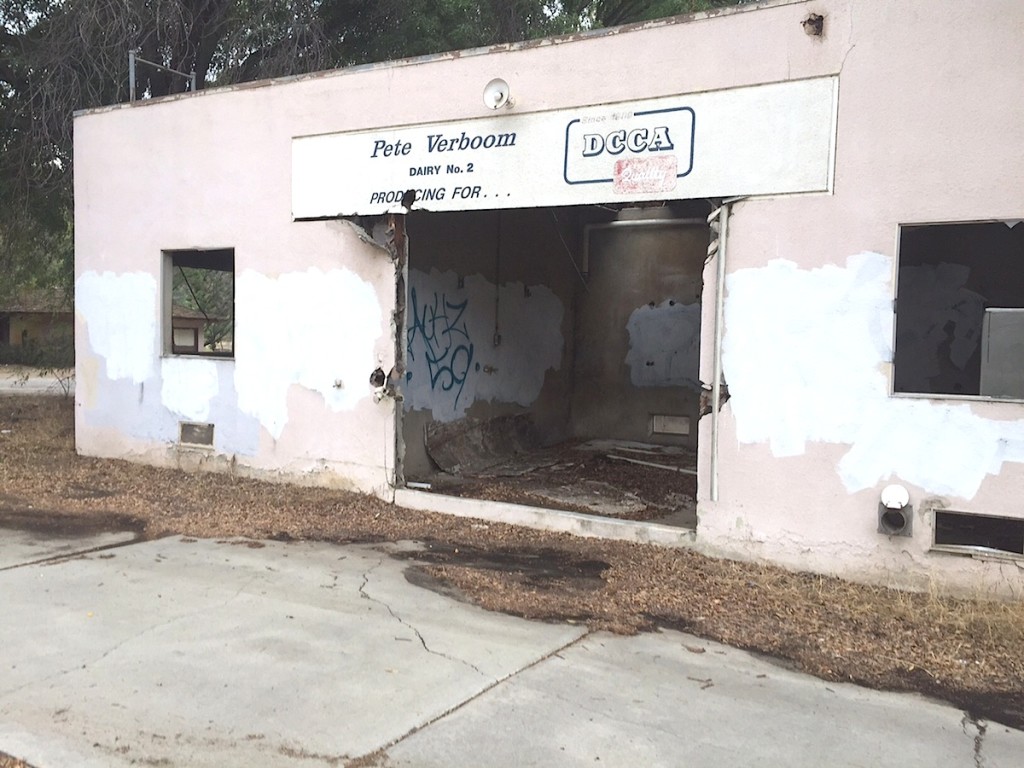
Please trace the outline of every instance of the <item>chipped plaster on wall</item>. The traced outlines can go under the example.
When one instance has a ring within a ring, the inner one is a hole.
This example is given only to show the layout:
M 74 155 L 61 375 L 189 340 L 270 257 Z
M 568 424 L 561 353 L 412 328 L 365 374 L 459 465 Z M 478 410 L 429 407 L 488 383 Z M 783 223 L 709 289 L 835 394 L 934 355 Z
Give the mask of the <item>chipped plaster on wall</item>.
M 369 394 L 367 382 L 370 372 L 382 362 L 376 352 L 377 342 L 385 332 L 381 307 L 374 287 L 346 268 L 323 270 L 314 268 L 301 272 L 286 273 L 274 279 L 248 269 L 236 277 L 236 325 L 239 331 L 236 341 L 235 384 L 240 409 L 256 417 L 274 439 L 279 438 L 288 420 L 288 388 L 295 383 L 321 394 L 325 404 L 334 411 L 349 410 Z
M 726 329 L 723 345 L 723 367 L 729 384 L 738 440 L 742 443 L 768 443 L 775 458 L 806 454 L 808 442 L 840 443 L 850 445 L 835 469 L 850 494 L 889 480 L 907 482 L 928 493 L 972 499 L 988 474 L 997 474 L 1005 461 L 1024 462 L 1024 420 L 1000 421 L 977 416 L 969 405 L 890 397 L 885 369 L 891 358 L 892 322 L 892 258 L 878 253 L 862 253 L 848 258 L 845 267 L 832 265 L 806 270 L 787 260 L 773 260 L 765 266 L 738 270 L 727 278 Z
M 479 275 L 465 277 L 461 288 L 456 272 L 431 270 L 429 274 L 412 268 L 409 273 L 410 303 L 407 313 L 407 375 L 403 387 L 406 410 L 420 409 L 430 411 L 435 420 L 452 421 L 462 417 L 474 402 L 489 401 L 529 406 L 539 397 L 547 370 L 560 368 L 564 344 L 561 328 L 565 309 L 556 294 L 547 286 L 524 286 L 522 282 L 503 283 L 498 294 L 500 344 L 495 345 L 495 285 Z
M 624 361 L 630 370 L 630 378 L 633 385 L 639 387 L 685 386 L 699 390 L 699 352 L 701 321 L 701 303 L 684 304 L 669 299 L 656 306 L 644 305 L 631 312 L 626 328 L 629 335 L 629 350 Z
M 161 360 L 161 399 L 163 406 L 191 421 L 206 421 L 210 413 L 210 405 L 220 388 L 217 364 L 211 360 L 169 357 Z
M 158 357 L 158 295 L 156 278 L 147 273 L 85 272 L 76 283 L 77 312 L 86 326 L 89 352 L 80 356 L 85 376 L 83 401 L 91 404 L 83 419 L 96 427 L 116 426 L 127 436 L 168 445 L 176 442 L 178 420 L 210 421 L 216 423 L 215 448 L 220 452 L 252 456 L 259 451 L 258 421 L 276 440 L 288 419 L 287 392 L 293 383 L 317 392 L 333 411 L 350 410 L 370 393 L 364 382 L 381 357 L 375 353 L 375 340 L 383 335 L 381 312 L 373 287 L 347 270 L 310 270 L 273 279 L 251 272 L 241 274 L 236 282 L 238 345 L 247 351 L 239 360 L 206 360 L 193 357 Z M 138 319 L 126 324 L 123 317 Z
M 140 383 L 152 376 L 157 355 L 157 286 L 155 278 L 151 274 L 143 272 L 122 273 L 86 271 L 76 281 L 76 310 L 85 321 L 88 331 L 88 339 L 91 349 L 106 361 L 106 375 L 112 379 L 130 378 L 134 383 Z
M 92 407 L 82 413 L 83 422 L 93 428 L 115 428 L 132 440 L 140 440 L 169 445 L 176 442 L 178 417 L 161 405 L 160 379 L 155 375 L 147 381 L 136 384 L 127 378 L 114 379 L 104 374 L 102 359 L 100 365 L 100 384 L 95 402 Z M 138 452 L 133 446 L 132 451 Z

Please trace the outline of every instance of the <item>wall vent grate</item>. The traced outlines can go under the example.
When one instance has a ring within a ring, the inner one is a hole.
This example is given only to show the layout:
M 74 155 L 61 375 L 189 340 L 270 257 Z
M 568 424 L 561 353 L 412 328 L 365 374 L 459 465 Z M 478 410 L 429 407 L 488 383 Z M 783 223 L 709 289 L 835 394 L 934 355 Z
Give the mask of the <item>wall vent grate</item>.
M 934 544 L 937 549 L 962 552 L 970 554 L 992 554 L 1024 556 L 1024 519 L 1020 519 L 959 512 L 937 510 L 935 514 L 934 537 Z
M 214 425 L 209 423 L 179 422 L 179 443 L 184 445 L 212 447 L 214 443 Z
M 661 414 L 655 414 L 651 416 L 651 430 L 652 434 L 676 435 L 690 435 L 690 421 L 689 417 L 685 416 Z

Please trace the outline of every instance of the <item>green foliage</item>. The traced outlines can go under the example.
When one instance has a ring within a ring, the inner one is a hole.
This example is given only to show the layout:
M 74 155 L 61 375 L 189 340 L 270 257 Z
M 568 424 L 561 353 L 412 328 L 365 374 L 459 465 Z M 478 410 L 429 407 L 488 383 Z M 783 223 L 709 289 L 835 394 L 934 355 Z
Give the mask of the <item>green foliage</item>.
M 128 100 L 127 52 L 136 48 L 142 58 L 177 70 L 196 73 L 199 87 L 308 72 L 315 70 L 516 41 L 702 10 L 744 0 L 322 0 L 0 0 L 0 276 L 0 300 L 26 285 L 71 285 L 73 272 L 71 115 L 79 110 Z M 138 95 L 153 97 L 184 91 L 187 79 L 141 64 L 138 70 Z
M 174 270 L 172 285 L 172 300 L 175 308 L 186 308 L 205 317 L 204 332 L 206 346 L 211 349 L 233 345 L 234 311 L 234 281 L 232 272 L 220 270 L 178 266 Z
M 336 64 L 352 64 L 401 58 L 519 41 L 690 13 L 738 3 L 745 0 L 482 0 L 379 0 L 373 3 L 362 0 L 337 0 L 322 5 L 325 28 L 334 33 L 344 30 Z
M 33 189 L 23 190 L 20 196 L 2 189 L 3 203 L 0 210 L 0 307 L 26 288 L 56 288 L 69 297 L 73 289 L 73 236 L 70 218 L 72 213 L 70 200 L 65 201 L 60 189 L 44 191 Z M 0 159 L 0 170 L 5 164 Z M 0 186 L 5 181 L 0 176 Z

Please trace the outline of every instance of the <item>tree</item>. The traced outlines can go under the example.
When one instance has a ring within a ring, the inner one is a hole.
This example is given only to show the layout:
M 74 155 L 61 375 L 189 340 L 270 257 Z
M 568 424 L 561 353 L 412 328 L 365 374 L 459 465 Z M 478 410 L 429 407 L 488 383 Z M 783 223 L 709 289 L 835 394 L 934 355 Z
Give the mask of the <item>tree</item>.
M 176 266 L 172 278 L 172 302 L 175 310 L 180 307 L 199 313 L 205 318 L 204 334 L 206 346 L 212 349 L 225 342 L 230 346 L 233 345 L 234 318 L 234 276 L 232 272 L 210 268 Z
M 62 284 L 69 289 L 72 276 L 72 117 L 73 111 L 128 100 L 127 51 L 135 48 L 141 57 L 173 69 L 196 72 L 198 87 L 220 80 L 228 82 L 322 68 L 333 64 L 326 38 L 319 26 L 316 0 L 289 3 L 279 0 L 0 0 L 0 235 L 0 299 L 27 284 Z M 154 67 L 138 68 L 138 92 L 144 96 L 160 96 L 185 90 L 186 80 Z
M 0 299 L 25 284 L 70 285 L 73 273 L 72 228 L 72 113 L 77 110 L 128 101 L 127 52 L 135 48 L 143 59 L 183 72 L 196 72 L 197 88 L 493 44 L 649 19 L 743 1 L 731 0 L 0 0 L 0 276 Z M 136 90 L 141 97 L 155 97 L 184 91 L 188 81 L 159 68 L 140 66 Z
M 443 0 L 381 0 L 369 3 L 358 0 L 336 0 L 324 4 L 321 11 L 328 33 L 343 32 L 343 45 L 339 50 L 341 57 L 334 65 L 380 61 L 524 40 L 696 12 L 748 0 Z

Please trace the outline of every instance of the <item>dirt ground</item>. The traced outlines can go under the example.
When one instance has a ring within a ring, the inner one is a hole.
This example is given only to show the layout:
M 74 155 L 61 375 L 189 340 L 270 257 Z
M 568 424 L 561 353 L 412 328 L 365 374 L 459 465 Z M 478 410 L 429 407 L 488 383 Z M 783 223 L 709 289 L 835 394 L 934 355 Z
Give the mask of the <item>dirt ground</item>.
M 427 477 L 433 491 L 455 496 L 514 503 L 625 519 L 648 521 L 692 527 L 696 526 L 696 476 L 685 472 L 696 466 L 696 453 L 690 450 L 674 455 L 650 457 L 624 450 L 593 450 L 588 442 L 577 441 L 537 450 L 482 472 L 450 474 L 440 473 Z M 645 460 L 659 462 L 657 467 L 642 464 Z
M 1024 603 L 956 599 L 852 584 L 838 579 L 701 556 L 692 551 L 569 536 L 492 523 L 412 511 L 359 495 L 209 474 L 191 475 L 124 462 L 78 457 L 74 450 L 73 403 L 66 398 L 0 397 L 0 525 L 66 533 L 132 528 L 149 537 L 178 534 L 196 537 L 361 542 L 417 540 L 427 545 L 425 551 L 409 554 L 409 580 L 494 610 L 545 621 L 584 623 L 596 629 L 627 633 L 670 627 L 768 655 L 793 668 L 824 678 L 891 690 L 918 691 L 949 701 L 973 716 L 1024 729 Z M 0 755 L 0 768 L 20 768 L 7 762 Z

